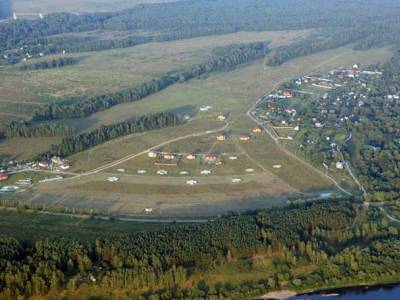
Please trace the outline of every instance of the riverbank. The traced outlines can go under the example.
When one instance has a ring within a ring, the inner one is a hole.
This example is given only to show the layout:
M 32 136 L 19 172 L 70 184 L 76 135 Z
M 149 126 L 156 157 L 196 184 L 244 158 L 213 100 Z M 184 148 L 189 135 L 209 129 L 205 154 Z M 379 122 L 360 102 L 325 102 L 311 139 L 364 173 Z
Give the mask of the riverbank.
M 383 288 L 393 288 L 400 287 L 400 278 L 396 278 L 398 279 L 385 280 L 366 283 L 342 285 L 331 286 L 323 288 L 313 288 L 301 290 L 293 291 L 295 290 L 285 290 L 270 292 L 265 294 L 257 299 L 264 300 L 274 300 L 297 299 L 294 297 L 299 297 L 303 299 L 302 297 L 307 296 L 320 296 L 331 297 L 340 296 L 347 293 L 359 291 L 370 291 L 377 290 Z

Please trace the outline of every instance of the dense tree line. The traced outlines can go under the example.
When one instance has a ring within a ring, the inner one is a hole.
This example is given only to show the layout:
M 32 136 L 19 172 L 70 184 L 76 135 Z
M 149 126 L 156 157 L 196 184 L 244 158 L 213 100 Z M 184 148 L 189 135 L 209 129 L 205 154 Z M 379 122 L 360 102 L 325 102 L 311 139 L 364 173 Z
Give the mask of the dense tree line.
M 31 57 L 37 58 L 46 55 L 65 53 L 85 52 L 96 51 L 101 51 L 110 49 L 132 47 L 141 44 L 153 41 L 153 37 L 139 36 L 129 36 L 125 38 L 119 38 L 118 36 L 108 39 L 102 39 L 98 37 L 90 36 L 56 36 L 58 37 L 41 38 L 12 51 L 6 51 L 5 54 L 7 58 L 6 61 L 12 64 L 18 63 L 29 55 Z
M 0 139 L 5 138 L 16 138 L 14 137 L 22 138 L 43 137 L 64 136 L 68 136 L 73 135 L 74 132 L 72 128 L 66 127 L 62 125 L 56 124 L 39 124 L 35 125 L 24 121 L 13 121 L 7 124 L 0 124 Z
M 140 100 L 147 96 L 160 91 L 175 83 L 185 81 L 216 71 L 224 71 L 240 64 L 246 63 L 265 56 L 268 51 L 267 43 L 260 42 L 245 44 L 236 44 L 218 48 L 214 50 L 210 58 L 206 61 L 197 65 L 180 70 L 169 72 L 156 79 L 136 85 L 135 87 L 109 94 L 96 96 L 74 103 L 65 105 L 54 103 L 41 107 L 34 112 L 33 119 L 38 121 L 58 119 L 75 118 L 83 118 L 95 113 L 109 108 L 118 104 Z
M 59 57 L 61 58 L 57 58 L 50 60 L 46 60 L 22 65 L 21 68 L 23 70 L 37 70 L 42 69 L 59 68 L 70 65 L 73 65 L 79 63 L 80 59 L 79 58 L 71 57 Z
M 94 244 L 66 240 L 42 240 L 21 242 L 9 237 L 0 237 L 0 298 L 5 299 L 27 298 L 33 295 L 45 295 L 50 292 L 55 295 L 63 292 L 64 299 L 73 299 L 73 293 L 78 289 L 79 295 L 97 295 L 105 299 L 114 298 L 117 291 L 119 299 L 163 300 L 174 299 L 232 299 L 251 295 L 258 296 L 267 291 L 284 288 L 306 289 L 399 279 L 400 246 L 393 242 L 399 235 L 397 228 L 389 225 L 376 208 L 371 208 L 367 211 L 358 204 L 331 200 L 327 202 L 313 203 L 247 215 L 226 217 L 207 224 L 174 226 L 160 230 L 98 239 Z M 207 274 L 220 266 L 228 265 L 239 261 L 247 262 L 249 270 L 267 268 L 266 276 L 258 280 L 232 284 L 228 281 L 208 283 L 201 280 L 199 274 Z M 100 295 L 95 291 L 96 286 L 102 291 Z M 309 272 L 297 272 L 306 268 Z
M 74 136 L 65 136 L 60 144 L 52 146 L 52 151 L 42 155 L 48 157 L 54 154 L 63 157 L 86 150 L 100 144 L 119 137 L 131 134 L 150 130 L 179 125 L 183 122 L 179 115 L 172 113 L 167 112 L 163 113 L 160 113 L 142 116 L 134 119 L 113 124 L 101 127 L 92 131 Z
M 57 34 L 84 32 L 96 30 L 104 30 L 118 32 L 143 30 L 154 33 L 152 37 L 130 37 L 123 39 L 97 40 L 88 38 L 85 42 L 82 37 L 66 38 L 71 40 L 71 51 L 89 51 L 128 46 L 150 41 L 154 39 L 161 41 L 243 31 L 248 31 L 329 28 L 334 28 L 339 33 L 348 30 L 348 36 L 357 37 L 352 34 L 354 27 L 369 33 L 364 40 L 363 45 L 376 46 L 390 44 L 397 41 L 396 34 L 398 21 L 395 11 L 400 8 L 398 3 L 393 0 L 386 0 L 382 1 L 374 0 L 362 5 L 356 2 L 342 1 L 334 2 L 326 0 L 320 1 L 303 0 L 299 1 L 291 0 L 262 2 L 254 0 L 244 2 L 239 0 L 230 1 L 226 0 L 209 1 L 205 0 L 190 0 L 168 3 L 142 5 L 118 12 L 77 15 L 69 14 L 52 14 L 41 20 L 19 20 L 6 24 L 0 24 L 0 52 L 9 54 L 8 60 L 12 62 L 17 58 L 12 56 L 21 48 L 34 52 L 58 51 L 69 44 L 61 43 L 62 39 L 51 37 Z M 333 46 L 332 42 L 323 41 L 324 35 L 322 32 L 320 41 L 323 44 L 312 51 Z M 49 40 L 58 41 L 62 44 L 55 43 L 51 47 Z M 349 39 L 347 43 L 359 41 Z M 347 40 L 343 39 L 338 45 L 342 44 Z
M 276 66 L 294 58 L 304 56 L 326 50 L 340 47 L 367 37 L 369 32 L 364 28 L 360 29 L 351 30 L 345 29 L 346 30 L 340 29 L 341 30 L 333 29 L 320 31 L 319 33 L 302 39 L 287 46 L 280 47 L 273 51 L 266 62 L 267 65 Z

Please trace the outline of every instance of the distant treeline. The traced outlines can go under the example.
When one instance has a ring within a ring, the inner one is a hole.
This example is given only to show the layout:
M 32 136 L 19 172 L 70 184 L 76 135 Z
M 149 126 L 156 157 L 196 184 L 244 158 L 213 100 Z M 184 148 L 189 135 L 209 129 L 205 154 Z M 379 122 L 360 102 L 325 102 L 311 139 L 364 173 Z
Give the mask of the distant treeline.
M 140 100 L 147 96 L 164 89 L 177 82 L 183 82 L 214 71 L 223 71 L 247 62 L 264 57 L 269 50 L 266 42 L 256 42 L 247 44 L 237 44 L 221 47 L 214 50 L 210 58 L 205 62 L 182 70 L 170 72 L 163 75 L 158 78 L 135 86 L 135 87 L 109 94 L 91 97 L 85 100 L 75 103 L 64 105 L 54 103 L 41 107 L 34 112 L 33 119 L 38 121 L 49 120 L 73 118 L 83 118 L 95 113 L 109 108 L 118 104 Z
M 60 57 L 62 58 L 57 58 L 50 60 L 46 60 L 38 62 L 33 63 L 25 64 L 21 66 L 21 70 L 36 70 L 43 69 L 58 68 L 79 63 L 80 59 L 75 57 Z
M 176 126 L 182 124 L 183 122 L 182 118 L 176 114 L 168 112 L 162 112 L 143 116 L 130 120 L 101 127 L 92 131 L 74 136 L 68 136 L 63 138 L 61 144 L 52 146 L 52 151 L 48 153 L 43 154 L 42 158 L 51 156 L 55 154 L 63 157 L 83 151 L 113 139 L 123 136 L 135 133 L 167 127 Z
M 322 0 L 317 2 L 310 0 L 277 0 L 267 1 L 249 0 L 245 1 L 237 0 L 219 0 L 213 1 L 199 0 L 190 0 L 168 3 L 141 5 L 134 8 L 112 13 L 100 13 L 77 15 L 62 13 L 50 15 L 41 20 L 19 20 L 6 24 L 0 24 L 0 54 L 11 50 L 6 61 L 11 62 L 17 61 L 25 51 L 32 53 L 46 52 L 51 53 L 67 50 L 72 52 L 81 51 L 94 51 L 120 47 L 126 47 L 155 40 L 160 41 L 172 40 L 202 36 L 245 31 L 316 29 L 336 28 L 338 32 L 347 31 L 351 32 L 356 28 L 365 30 L 368 34 L 363 43 L 369 47 L 387 45 L 399 42 L 397 36 L 399 19 L 396 12 L 400 10 L 400 2 L 393 0 L 372 0 L 362 5 L 358 2 L 341 0 L 337 1 Z M 134 36 L 120 39 L 113 37 L 108 40 L 98 40 L 94 37 L 53 37 L 57 34 L 97 31 L 112 31 L 116 36 L 120 32 L 145 30 L 154 34 L 147 37 Z M 325 46 L 319 46 L 312 52 L 327 48 L 324 40 Z M 347 40 L 349 44 L 359 40 Z M 64 43 L 63 38 L 70 41 Z M 21 46 L 23 51 L 18 51 Z M 342 40 L 341 45 L 346 41 Z
M 43 124 L 33 125 L 27 122 L 23 121 L 13 121 L 8 124 L 4 124 L 0 125 L 0 139 L 9 138 L 25 138 L 42 137 L 65 136 L 69 136 L 74 134 L 74 129 L 62 125 L 54 124 Z
M 279 47 L 273 51 L 266 62 L 267 65 L 276 66 L 281 64 L 294 58 L 304 56 L 326 50 L 337 48 L 358 40 L 367 36 L 367 33 L 363 30 L 342 30 L 338 31 L 335 29 L 330 30 L 325 30 L 309 37 L 307 37 L 286 46 Z

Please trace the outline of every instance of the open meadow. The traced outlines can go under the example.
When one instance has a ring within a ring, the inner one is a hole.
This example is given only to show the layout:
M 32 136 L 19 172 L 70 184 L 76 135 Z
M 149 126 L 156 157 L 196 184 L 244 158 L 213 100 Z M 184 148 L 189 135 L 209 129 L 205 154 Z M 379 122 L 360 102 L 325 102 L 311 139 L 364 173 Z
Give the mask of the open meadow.
M 214 48 L 235 43 L 248 43 L 258 41 L 271 41 L 271 47 L 286 44 L 305 34 L 305 31 L 289 31 L 269 32 L 242 32 L 217 36 L 203 37 L 167 42 L 154 42 L 133 47 L 66 55 L 83 58 L 78 64 L 59 68 L 24 71 L 20 69 L 24 62 L 13 66 L 0 66 L 0 108 L 1 106 L 0 123 L 4 115 L 8 120 L 12 114 L 17 118 L 29 119 L 32 112 L 39 105 L 51 102 L 67 100 L 73 98 L 82 98 L 121 90 L 152 79 L 166 72 L 194 65 L 206 59 Z M 81 128 L 85 124 L 92 124 L 98 119 L 109 123 L 119 119 L 108 118 L 106 113 L 103 118 L 100 112 L 100 116 L 93 116 L 78 122 L 77 127 Z M 51 59 L 59 56 L 54 55 L 35 60 Z M 128 117 L 136 116 L 132 114 L 123 116 Z
M 238 137 L 242 134 L 249 134 L 255 124 L 246 114 L 258 98 L 286 80 L 318 70 L 325 71 L 338 66 L 353 64 L 354 60 L 365 65 L 385 61 L 393 53 L 385 48 L 359 52 L 346 47 L 293 60 L 278 67 L 266 67 L 259 61 L 235 70 L 211 75 L 206 78 L 175 85 L 140 102 L 119 105 L 100 114 L 110 120 L 119 118 L 125 111 L 135 111 L 138 106 L 141 114 L 186 105 L 195 106 L 197 111 L 203 105 L 213 106 L 208 112 L 199 112 L 185 125 L 126 136 L 69 157 L 74 172 L 83 173 L 82 176 L 70 178 L 60 182 L 38 185 L 24 199 L 33 203 L 89 209 L 94 208 L 105 212 L 125 215 L 142 214 L 149 208 L 154 215 L 194 215 L 198 216 L 222 213 L 231 210 L 253 209 L 284 204 L 291 198 L 318 195 L 324 192 L 340 193 L 331 180 L 309 165 L 283 151 L 266 133 L 250 134 L 250 140 L 244 142 Z M 221 164 L 206 164 L 200 159 L 189 161 L 183 158 L 171 165 L 155 164 L 156 160 L 148 157 L 147 153 L 149 149 L 165 152 L 192 153 L 220 153 L 223 159 Z M 227 134 L 226 141 L 217 141 L 216 137 L 221 131 Z M 224 122 L 216 120 L 219 113 L 224 113 L 227 118 Z M 117 177 L 119 182 L 107 182 L 108 177 Z M 193 186 L 186 184 L 189 179 L 197 180 Z M 162 176 L 156 172 L 165 169 L 168 173 Z M 201 174 L 205 170 L 211 171 L 209 175 Z M 237 156 L 236 160 L 229 160 L 229 156 Z M 138 170 L 146 170 L 145 174 L 138 174 Z

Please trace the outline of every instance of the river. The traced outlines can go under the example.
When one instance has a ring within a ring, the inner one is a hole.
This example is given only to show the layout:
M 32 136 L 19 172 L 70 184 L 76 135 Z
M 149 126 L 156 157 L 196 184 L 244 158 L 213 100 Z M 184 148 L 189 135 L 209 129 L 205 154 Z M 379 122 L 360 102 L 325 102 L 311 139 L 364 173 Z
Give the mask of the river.
M 319 293 L 314 294 L 302 295 L 297 296 L 290 299 L 297 300 L 326 300 L 330 299 L 334 300 L 338 299 L 343 300 L 381 300 L 379 299 L 388 300 L 400 300 L 400 284 L 393 284 L 395 285 L 390 285 L 371 287 L 364 287 L 350 288 L 335 290 L 330 291 L 323 294 Z

